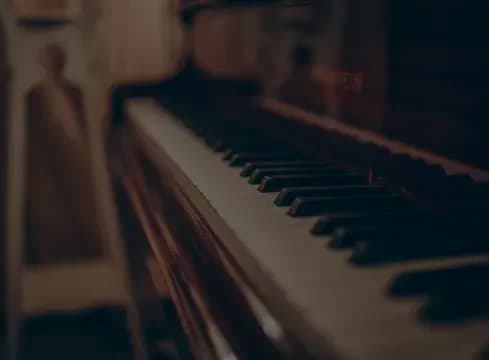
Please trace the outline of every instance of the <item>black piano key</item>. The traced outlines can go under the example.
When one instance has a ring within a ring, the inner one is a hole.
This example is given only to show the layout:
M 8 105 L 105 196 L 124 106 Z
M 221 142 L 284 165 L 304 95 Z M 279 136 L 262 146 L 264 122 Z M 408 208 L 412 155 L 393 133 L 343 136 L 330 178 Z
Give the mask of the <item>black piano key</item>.
M 433 190 L 433 195 L 435 199 L 447 203 L 447 205 L 454 205 L 456 208 L 459 205 L 460 197 L 464 198 L 463 194 L 463 190 L 468 188 L 472 186 L 475 182 L 469 175 L 465 174 L 457 174 L 453 175 L 450 175 L 443 177 Z
M 263 141 L 263 139 L 259 137 L 241 138 L 235 138 L 224 136 L 223 139 L 225 139 L 228 147 L 224 150 L 223 159 L 227 161 L 231 159 L 235 154 L 242 153 L 255 153 L 262 152 L 267 153 L 272 152 L 276 153 L 285 151 L 285 145 L 276 143 L 272 141 Z
M 337 226 L 333 231 L 329 244 L 330 247 L 340 249 L 354 246 L 357 242 L 364 241 L 375 241 L 376 238 L 382 238 L 386 241 L 392 240 L 385 234 L 409 233 L 416 237 L 416 232 L 422 232 L 428 226 L 443 226 L 441 222 L 448 218 L 437 211 L 425 210 L 401 210 L 385 213 L 381 212 L 376 214 L 370 212 L 362 218 L 356 219 L 356 222 Z
M 372 167 L 379 169 L 383 172 L 383 170 L 388 162 L 392 154 L 389 148 L 385 146 L 373 145 L 369 148 L 368 157 L 368 161 Z
M 336 229 L 332 234 L 331 239 L 328 245 L 332 248 L 337 249 L 342 249 L 351 247 L 355 245 L 358 241 L 362 240 L 382 231 L 382 227 L 373 225 L 356 225 L 358 226 L 341 227 Z
M 489 288 L 487 285 L 487 281 L 478 283 L 467 281 L 468 282 L 458 283 L 448 289 L 444 289 L 430 296 L 422 306 L 419 312 L 419 316 L 423 321 L 431 323 L 441 323 L 466 321 L 472 319 L 489 318 Z
M 294 217 L 303 216 L 312 216 L 327 213 L 331 213 L 357 211 L 362 211 L 398 208 L 407 206 L 407 202 L 405 198 L 396 194 L 383 194 L 379 195 L 366 195 L 344 196 L 319 197 L 301 198 L 296 198 L 288 212 L 289 215 Z
M 327 235 L 333 232 L 336 228 L 357 225 L 379 225 L 386 224 L 400 226 L 412 226 L 413 224 L 425 221 L 435 222 L 448 217 L 445 213 L 435 209 L 409 209 L 400 209 L 388 210 L 372 211 L 360 213 L 350 213 L 330 215 L 325 215 L 318 219 L 311 230 L 311 233 L 315 235 Z
M 230 160 L 233 155 L 234 155 L 236 151 L 231 147 L 228 147 L 224 152 L 223 160 L 228 161 Z
M 304 159 L 304 157 L 299 155 L 288 153 L 280 153 L 272 152 L 268 153 L 264 152 L 257 153 L 236 153 L 231 157 L 229 161 L 229 165 L 233 167 L 239 167 L 244 165 L 245 163 L 255 161 L 280 160 L 297 160 Z
M 270 152 L 277 153 L 278 149 L 272 148 L 266 144 L 250 143 L 252 144 L 238 145 L 230 143 L 224 152 L 223 160 L 229 161 L 236 155 L 240 154 L 272 153 Z
M 475 182 L 464 185 L 459 186 L 458 188 L 454 189 L 450 192 L 450 199 L 446 199 L 451 203 L 447 204 L 453 208 L 460 209 L 476 209 L 482 213 L 487 214 L 489 207 L 489 184 L 486 182 Z
M 489 253 L 489 243 L 486 238 L 480 237 L 476 229 L 455 228 L 447 224 L 443 229 L 440 226 L 432 227 L 425 226 L 421 228 L 414 227 L 412 230 L 408 227 L 403 227 L 395 229 L 385 229 L 369 237 L 356 242 L 354 246 L 354 250 L 350 258 L 351 262 L 357 265 L 371 265 L 418 259 L 438 258 L 449 256 L 460 256 Z
M 227 161 L 231 160 L 234 156 L 246 154 L 257 154 L 261 153 L 280 154 L 291 154 L 295 153 L 295 152 L 291 145 L 286 143 L 268 140 L 268 141 L 263 140 L 261 137 L 257 137 L 257 139 L 248 139 L 228 140 L 229 146 L 224 152 L 223 160 Z M 304 160 L 304 157 L 298 157 L 299 160 Z M 263 161 L 260 157 L 257 161 Z M 278 160 L 282 160 L 280 157 Z
M 388 288 L 388 295 L 395 297 L 412 297 L 422 294 L 431 293 L 442 290 L 457 283 L 468 281 L 474 281 L 483 283 L 489 279 L 489 264 L 485 263 L 478 263 L 480 264 L 463 265 L 440 269 L 420 270 L 404 273 L 396 277 L 391 283 Z
M 224 151 L 227 147 L 227 143 L 222 139 L 218 137 L 212 136 L 206 136 L 204 140 L 207 145 L 208 146 L 213 150 L 217 152 L 221 152 Z
M 471 176 L 466 174 L 455 174 L 453 175 L 448 175 L 446 178 L 446 184 L 450 189 L 454 189 L 461 186 L 465 186 L 470 185 L 475 183 L 475 182 Z
M 243 177 L 247 177 L 251 175 L 256 169 L 267 168 L 271 168 L 290 167 L 299 168 L 315 166 L 333 166 L 333 164 L 325 162 L 319 161 L 289 160 L 291 161 L 284 161 L 254 162 L 250 162 L 246 163 L 242 170 L 240 174 Z
M 311 234 L 316 235 L 328 235 L 332 234 L 334 230 L 338 228 L 356 225 L 358 226 L 372 224 L 372 214 L 368 212 L 360 212 L 350 213 L 341 213 L 321 216 L 315 223 L 311 230 Z
M 265 176 L 258 188 L 259 192 L 277 192 L 287 187 L 321 186 L 354 185 L 365 184 L 365 180 L 361 177 L 355 174 L 348 173 L 348 174 L 317 175 L 287 175 Z
M 389 191 L 385 188 L 377 185 L 370 185 L 347 186 L 314 187 L 307 187 L 285 188 L 278 194 L 275 200 L 275 204 L 278 206 L 290 206 L 294 200 L 299 197 L 322 196 L 354 195 L 371 194 L 383 194 Z
M 386 250 L 383 243 L 377 243 L 372 239 L 377 238 L 381 238 L 382 236 L 381 232 L 376 232 L 378 233 L 373 234 L 366 240 L 365 238 L 361 240 L 357 239 L 354 245 L 354 249 L 352 254 L 349 259 L 351 263 L 362 266 L 395 261 L 396 257 L 391 255 L 388 250 Z M 391 241 L 396 242 L 395 238 Z
M 192 126 L 192 131 L 193 129 L 194 134 L 200 137 L 204 135 L 205 133 L 205 125 L 201 124 L 196 124 Z
M 407 183 L 417 189 L 431 193 L 434 187 L 436 187 L 446 175 L 445 171 L 443 167 L 438 165 L 429 164 L 421 160 L 417 159 L 411 166 L 409 171 L 409 175 L 406 179 Z
M 283 168 L 271 168 L 255 169 L 250 177 L 248 181 L 251 184 L 258 184 L 262 181 L 265 176 L 280 175 L 286 175 L 303 174 L 307 175 L 320 174 L 344 174 L 348 172 L 339 168 L 335 166 L 320 166 L 318 167 L 313 167 L 295 168 L 291 167 Z

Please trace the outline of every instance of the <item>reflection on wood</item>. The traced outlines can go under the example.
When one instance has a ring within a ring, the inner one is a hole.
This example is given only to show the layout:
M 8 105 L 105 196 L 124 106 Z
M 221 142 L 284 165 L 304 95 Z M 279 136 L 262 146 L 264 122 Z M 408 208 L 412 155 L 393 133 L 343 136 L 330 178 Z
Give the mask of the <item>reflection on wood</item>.
M 307 47 L 303 46 L 297 46 L 292 53 L 292 59 L 293 67 L 289 76 L 280 87 L 278 96 L 285 101 L 310 110 L 321 113 L 324 111 L 324 101 L 323 88 L 320 82 L 313 78 L 313 72 L 315 60 L 313 51 Z

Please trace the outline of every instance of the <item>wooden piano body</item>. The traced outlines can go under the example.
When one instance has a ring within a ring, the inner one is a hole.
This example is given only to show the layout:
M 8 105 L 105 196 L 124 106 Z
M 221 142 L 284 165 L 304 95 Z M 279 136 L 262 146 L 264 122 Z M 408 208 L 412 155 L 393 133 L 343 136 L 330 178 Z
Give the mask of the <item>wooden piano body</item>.
M 113 178 L 118 197 L 130 205 L 120 209 L 123 222 L 132 223 L 147 242 L 182 323 L 194 359 L 485 359 L 488 338 L 488 234 L 485 225 L 488 207 L 487 108 L 480 99 L 487 93 L 487 73 L 483 69 L 486 32 L 482 27 L 484 5 L 457 17 L 462 5 L 457 1 L 425 3 L 373 2 L 370 8 L 358 1 L 259 4 L 211 8 L 194 15 L 194 62 L 173 78 L 159 84 L 128 86 L 117 91 L 118 117 L 113 130 Z M 297 65 L 296 89 L 310 90 L 312 82 L 304 76 L 322 79 L 324 102 L 317 109 L 290 102 L 301 95 L 281 98 L 279 57 L 304 44 L 320 52 L 319 43 L 337 54 L 320 54 L 311 76 L 310 59 Z M 340 31 L 327 38 L 326 45 L 314 37 L 319 30 L 314 11 L 328 13 L 348 19 Z M 270 25 L 269 33 L 252 36 L 245 24 L 251 19 Z M 267 49 L 268 68 L 248 53 L 258 54 Z M 417 21 L 400 16 L 417 16 L 423 35 L 410 28 Z M 245 41 L 268 39 L 258 50 Z M 371 23 L 365 20 L 366 14 L 375 15 Z M 364 42 L 373 35 L 371 48 Z M 453 20 L 462 25 L 452 29 Z M 462 50 L 472 57 L 459 56 Z M 243 46 L 233 46 L 233 39 Z M 438 27 L 428 25 L 435 20 Z

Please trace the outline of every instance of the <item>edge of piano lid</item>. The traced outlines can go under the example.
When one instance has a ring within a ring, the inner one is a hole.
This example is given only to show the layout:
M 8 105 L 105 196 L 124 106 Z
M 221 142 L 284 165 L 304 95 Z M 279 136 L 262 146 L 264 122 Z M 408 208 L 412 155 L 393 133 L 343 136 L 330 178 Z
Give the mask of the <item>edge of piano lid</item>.
M 428 164 L 442 167 L 447 175 L 468 175 L 474 180 L 480 182 L 485 182 L 489 181 L 489 170 L 481 169 L 463 162 L 445 157 L 400 141 L 394 140 L 381 135 L 373 131 L 354 126 L 325 115 L 319 115 L 271 97 L 259 97 L 254 100 L 256 106 L 270 112 L 284 117 L 313 128 L 313 131 L 326 132 L 333 131 L 352 138 L 361 143 L 369 143 L 388 150 L 393 154 L 407 155 L 415 159 L 419 159 L 424 161 Z

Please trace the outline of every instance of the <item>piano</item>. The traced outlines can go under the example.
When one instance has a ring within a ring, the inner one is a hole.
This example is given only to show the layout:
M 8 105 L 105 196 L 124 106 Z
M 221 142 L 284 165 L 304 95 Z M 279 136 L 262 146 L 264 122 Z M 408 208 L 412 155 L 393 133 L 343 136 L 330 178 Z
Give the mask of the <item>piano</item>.
M 268 90 L 265 80 L 220 75 L 202 66 L 197 54 L 177 75 L 161 83 L 126 86 L 113 93 L 116 108 L 112 132 L 111 163 L 115 192 L 129 207 L 120 209 L 122 222 L 130 222 L 140 230 L 140 241 L 147 243 L 161 273 L 161 278 L 177 311 L 193 359 L 310 359 L 401 360 L 420 359 L 480 360 L 488 358 L 489 330 L 489 232 L 487 226 L 489 203 L 489 170 L 487 93 L 487 4 L 465 4 L 460 1 L 373 1 L 368 10 L 362 1 L 339 1 L 255 2 L 251 5 L 222 2 L 217 6 L 183 9 L 188 25 L 199 23 L 199 16 L 215 19 L 247 13 L 263 16 L 269 26 L 285 27 L 290 30 L 270 32 L 282 39 L 298 33 L 310 40 L 323 30 L 330 36 L 321 44 L 330 50 L 318 60 L 312 45 L 297 47 L 291 62 L 299 68 L 286 96 Z M 306 92 L 318 84 L 308 78 L 311 62 L 320 75 L 324 96 Z M 323 21 L 342 26 L 332 30 L 313 15 L 321 10 L 330 15 Z M 334 52 L 334 38 L 342 38 L 341 52 Z M 324 99 L 320 107 L 306 106 Z

